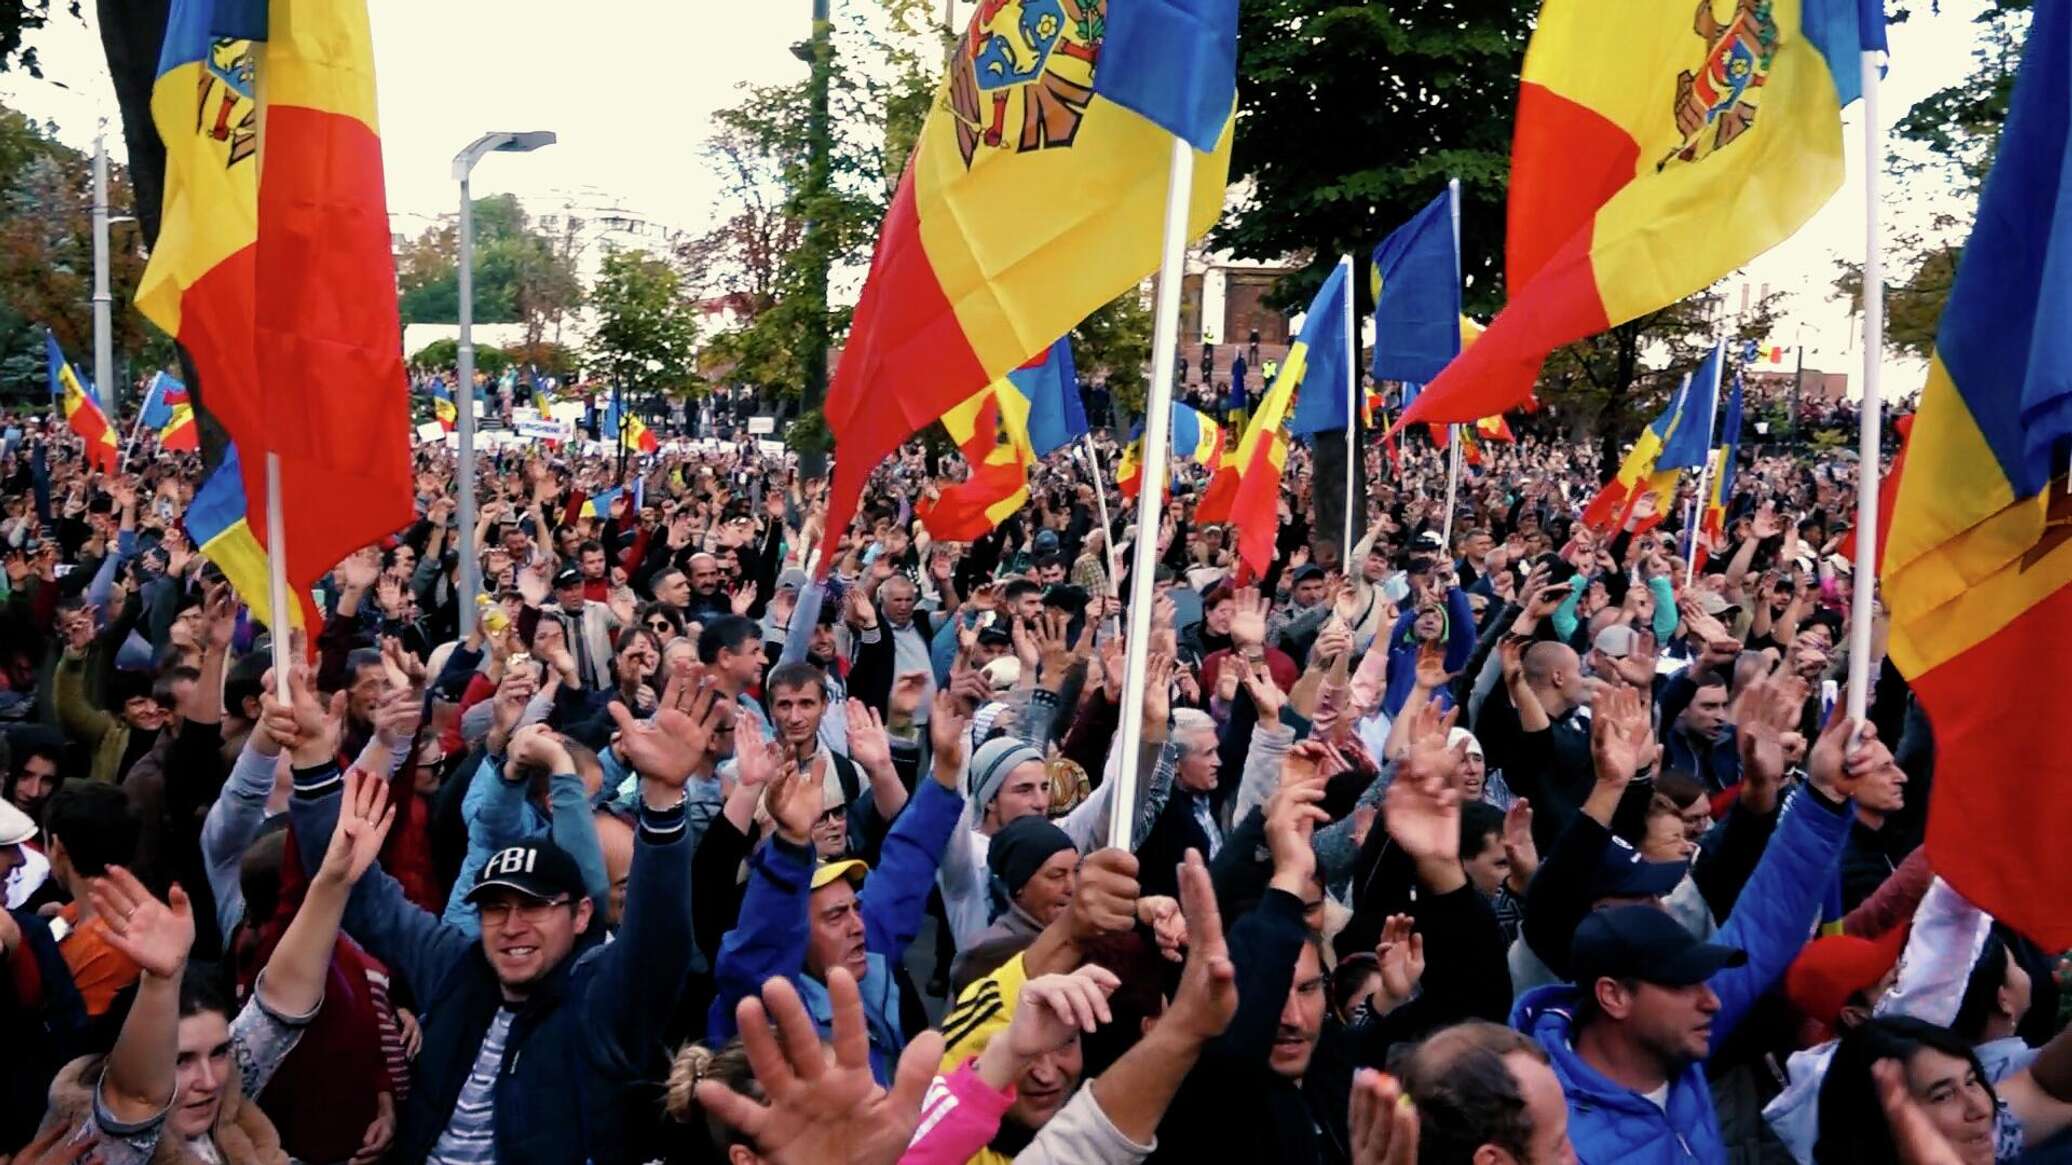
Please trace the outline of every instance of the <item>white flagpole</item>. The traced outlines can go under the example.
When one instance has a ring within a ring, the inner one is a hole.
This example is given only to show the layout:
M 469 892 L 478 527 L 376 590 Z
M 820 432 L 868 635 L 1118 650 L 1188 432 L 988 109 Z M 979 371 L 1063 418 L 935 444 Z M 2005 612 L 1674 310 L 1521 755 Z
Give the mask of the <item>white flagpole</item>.
M 143 426 L 143 418 L 162 392 L 162 384 L 163 372 L 154 377 L 139 408 L 138 416 L 122 452 L 122 461 L 126 465 Z
M 1153 580 L 1164 492 L 1170 465 L 1169 440 L 1173 376 L 1183 265 L 1194 164 L 1194 151 L 1185 138 L 1173 137 L 1156 296 L 1151 383 L 1148 389 L 1140 453 L 1140 492 L 1131 566 L 1132 592 L 1127 623 L 1125 667 L 1118 741 L 1121 759 L 1111 794 L 1109 845 L 1130 850 L 1138 787 L 1137 756 L 1144 730 L 1143 709 L 1155 591 Z
M 1862 98 L 1866 241 L 1863 275 L 1864 301 L 1863 386 L 1859 432 L 1859 472 L 1847 700 L 1847 715 L 1861 723 L 1866 716 L 1870 676 L 1876 578 L 1881 429 L 1880 371 L 1884 333 L 1884 309 L 1879 170 L 1884 155 L 1879 117 L 1879 53 L 1864 51 L 1860 59 Z
M 1355 324 L 1352 256 L 1346 254 L 1340 261 L 1346 272 L 1344 296 L 1347 339 L 1347 417 L 1345 436 L 1345 492 L 1344 527 L 1339 556 L 1341 574 L 1349 571 L 1353 544 L 1355 487 L 1359 467 L 1355 460 L 1360 454 L 1356 435 L 1357 427 L 1359 373 L 1357 359 L 1359 348 Z
M 1451 537 L 1461 463 L 1460 439 L 1461 427 L 1457 424 L 1448 424 L 1449 450 L 1448 477 L 1444 517 L 1442 521 L 1442 554 L 1451 562 L 1453 554 Z M 1449 206 L 1456 264 L 1456 288 L 1460 280 L 1460 184 L 1458 178 L 1449 178 L 1448 185 Z
M 1083 448 L 1092 475 L 1093 483 L 1103 535 L 1104 558 L 1107 569 L 1108 594 L 1112 597 L 1118 593 L 1117 563 L 1113 529 L 1105 495 L 1105 484 L 1097 451 L 1089 434 L 1082 434 Z
M 1720 395 L 1726 358 L 1724 346 L 1725 341 L 1722 337 L 1716 343 L 1712 359 L 1713 377 L 1710 387 L 1710 411 L 1706 421 L 1708 434 L 1706 456 L 1702 463 L 1698 491 L 1689 510 L 1687 519 L 1689 538 L 1687 553 L 1687 572 L 1694 572 L 1699 533 L 1698 526 L 1706 509 L 1708 484 L 1712 470 L 1712 451 L 1719 443 L 1718 427 L 1720 411 Z
M 290 698 L 288 679 L 292 661 L 289 641 L 292 618 L 285 568 L 285 542 L 280 463 L 278 454 L 269 450 L 266 454 L 267 519 L 266 524 L 271 617 L 269 631 L 271 645 L 276 697 L 285 704 Z
M 1687 554 L 1687 586 L 1689 575 L 1695 574 L 1702 521 L 1708 505 L 1708 494 L 1713 467 L 1713 451 L 1708 450 L 1698 483 L 1698 490 L 1690 509 L 1687 524 L 1689 539 Z

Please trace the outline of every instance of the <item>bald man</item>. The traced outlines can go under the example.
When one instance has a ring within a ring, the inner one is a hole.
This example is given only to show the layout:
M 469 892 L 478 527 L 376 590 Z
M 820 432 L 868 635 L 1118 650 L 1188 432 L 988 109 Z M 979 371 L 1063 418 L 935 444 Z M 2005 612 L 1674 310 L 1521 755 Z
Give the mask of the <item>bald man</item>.
M 1541 640 L 1524 650 L 1519 680 L 1501 686 L 1486 700 L 1475 728 L 1491 772 L 1500 772 L 1514 793 L 1530 799 L 1534 809 L 1535 841 L 1548 848 L 1578 811 L 1596 782 L 1590 751 L 1586 685 L 1577 652 L 1562 643 Z

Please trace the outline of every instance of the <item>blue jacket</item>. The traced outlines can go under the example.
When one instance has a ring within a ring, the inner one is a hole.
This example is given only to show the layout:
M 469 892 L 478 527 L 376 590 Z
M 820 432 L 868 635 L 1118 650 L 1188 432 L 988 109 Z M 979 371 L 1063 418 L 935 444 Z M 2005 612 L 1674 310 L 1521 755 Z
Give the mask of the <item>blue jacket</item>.
M 1672 1080 L 1666 1110 L 1600 1074 L 1580 1059 L 1572 1045 L 1571 1026 L 1580 991 L 1575 985 L 1557 984 L 1527 992 L 1514 1007 L 1511 1025 L 1540 1042 L 1562 1084 L 1570 1110 L 1569 1135 L 1582 1165 L 1653 1165 L 1657 1163 L 1725 1161 L 1725 1152 L 1702 1063 L 1692 1063 Z M 1834 878 L 1850 818 L 1848 806 L 1837 807 L 1806 788 L 1791 796 L 1763 856 L 1714 943 L 1741 949 L 1749 956 L 1744 966 L 1721 969 L 1709 982 L 1721 1004 L 1712 1026 L 1711 1049 L 1715 1054 L 1760 997 L 1774 987 L 1813 930 L 1825 889 Z
M 1417 613 L 1414 607 L 1400 614 L 1389 636 L 1385 691 L 1382 708 L 1390 718 L 1398 714 L 1414 685 L 1418 644 L 1413 633 Z M 1472 608 L 1464 591 L 1458 586 L 1448 589 L 1445 636 L 1446 640 L 1445 667 L 1450 673 L 1458 673 L 1466 667 L 1477 643 L 1477 628 Z M 1431 696 L 1441 711 L 1452 706 L 1451 689 L 1442 687 Z
M 573 952 L 530 992 L 512 1023 L 494 1094 L 495 1155 L 500 1165 L 630 1162 L 648 1158 L 637 1139 L 654 1121 L 652 1096 L 667 1073 L 673 1051 L 662 1034 L 688 973 L 692 946 L 690 851 L 682 808 L 659 813 L 642 808 L 624 913 L 613 943 L 601 943 L 602 920 L 595 916 Z M 424 1161 L 445 1128 L 503 995 L 479 943 L 406 900 L 398 883 L 377 866 L 360 880 L 347 903 L 344 928 L 407 982 L 420 1004 L 424 1037 L 410 1097 L 403 1107 L 392 1152 L 396 1161 Z M 315 873 L 336 822 L 341 784 L 336 767 L 299 771 L 289 817 L 306 870 Z
M 463 899 L 490 855 L 505 847 L 551 836 L 552 840 L 574 860 L 582 874 L 586 890 L 601 918 L 609 890 L 600 844 L 590 819 L 591 807 L 579 777 L 572 773 L 553 774 L 549 786 L 553 817 L 544 814 L 527 798 L 527 785 L 504 779 L 501 758 L 484 756 L 472 775 L 464 796 L 462 812 L 467 826 L 467 849 L 442 919 L 471 938 L 480 934 L 479 916 Z
M 880 859 L 858 895 L 865 928 L 868 968 L 860 987 L 869 1028 L 873 1071 L 879 1082 L 888 1086 L 905 1040 L 899 1024 L 899 998 L 892 971 L 919 930 L 941 856 L 961 818 L 964 798 L 931 779 L 923 779 L 885 838 Z M 714 965 L 717 993 L 709 1014 L 708 1035 L 715 1044 L 736 1035 L 735 1007 L 742 998 L 757 992 L 768 978 L 789 978 L 825 1037 L 832 1035 L 832 1017 L 824 986 L 805 974 L 810 886 L 815 857 L 811 846 L 796 846 L 774 835 L 750 856 L 748 881 L 737 925 L 726 934 Z

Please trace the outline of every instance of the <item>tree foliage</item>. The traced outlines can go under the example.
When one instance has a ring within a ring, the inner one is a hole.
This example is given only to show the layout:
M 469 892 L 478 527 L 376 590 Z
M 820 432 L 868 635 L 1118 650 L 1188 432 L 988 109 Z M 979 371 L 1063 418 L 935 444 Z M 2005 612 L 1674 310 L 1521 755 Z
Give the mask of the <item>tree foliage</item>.
M 582 302 L 582 290 L 566 240 L 557 240 L 532 227 L 519 199 L 504 193 L 474 201 L 474 320 L 481 323 L 523 323 L 527 345 L 541 343 L 548 330 Z M 459 319 L 457 224 L 445 221 L 405 245 L 397 261 L 401 312 L 404 323 L 454 323 Z
M 441 339 L 430 342 L 410 357 L 409 364 L 412 369 L 429 372 L 452 372 L 458 369 L 458 341 L 451 339 Z M 478 346 L 474 355 L 474 370 L 492 379 L 499 377 L 513 362 L 513 358 L 505 349 L 493 346 Z
M 586 351 L 586 365 L 609 383 L 637 392 L 683 396 L 698 382 L 694 367 L 697 335 L 696 306 L 687 296 L 678 271 L 668 262 L 639 249 L 608 253 L 590 299 L 599 319 L 597 329 Z
M 1896 138 L 1920 148 L 1892 155 L 1890 164 L 1899 181 L 1898 197 L 1909 200 L 1923 187 L 1938 193 L 1954 185 L 1973 205 L 1995 157 L 2026 38 L 2033 0 L 2002 0 L 1974 19 L 1981 30 L 1972 72 L 1960 82 L 1936 91 L 1915 104 L 1896 125 Z M 1887 348 L 1925 359 L 1932 350 L 1942 310 L 1953 283 L 1968 222 L 1956 215 L 1938 214 L 1925 231 L 1907 231 L 1888 241 L 1886 250 L 1885 339 Z M 1833 288 L 1861 312 L 1862 264 L 1838 260 Z
M 1518 71 L 1538 0 L 1400 0 L 1385 4 L 1346 0 L 1241 0 L 1237 118 L 1231 177 L 1249 184 L 1249 196 L 1212 234 L 1212 244 L 1246 258 L 1274 261 L 1298 253 L 1312 256 L 1308 269 L 1277 290 L 1278 303 L 1289 308 L 1305 302 L 1340 254 L 1352 254 L 1359 265 L 1358 310 L 1372 305 L 1366 258 L 1385 235 L 1443 191 L 1450 177 L 1462 181 L 1462 258 L 1466 304 L 1473 313 L 1488 313 L 1501 302 L 1505 196 Z
M 36 48 L 23 43 L 29 34 L 46 26 L 56 5 L 50 0 L 16 0 L 0 8 L 0 72 L 19 69 L 36 78 L 44 77 Z M 81 0 L 64 0 L 63 9 L 72 20 L 83 20 Z
M 1142 415 L 1146 393 L 1153 329 L 1152 315 L 1137 290 L 1130 290 L 1088 316 L 1072 333 L 1074 361 L 1081 383 L 1104 383 L 1113 400 L 1131 415 Z M 1110 422 L 1108 417 L 1088 418 L 1096 427 Z
M 704 297 L 729 299 L 741 317 L 740 326 L 710 339 L 701 366 L 712 376 L 755 387 L 768 395 L 796 395 L 804 384 L 801 357 L 820 322 L 830 343 L 838 344 L 848 325 L 848 310 L 830 307 L 819 295 L 814 273 L 823 267 L 852 268 L 867 260 L 879 225 L 931 101 L 933 78 L 916 50 L 872 31 L 858 14 L 832 29 L 829 89 L 831 137 L 828 191 L 815 198 L 809 180 L 809 106 L 806 82 L 748 88 L 740 102 L 715 114 L 716 129 L 702 151 L 726 181 L 715 225 L 677 252 L 691 287 Z M 819 225 L 818 239 L 807 234 L 808 221 Z
M 90 375 L 93 347 L 92 157 L 58 142 L 51 126 L 39 125 L 13 109 L 0 107 L 0 375 L 10 387 L 41 393 L 44 380 L 43 329 L 48 328 L 83 375 Z M 111 227 L 109 252 L 113 351 L 119 368 L 168 358 L 167 344 L 130 305 L 146 262 L 136 228 L 123 224 Z M 109 195 L 112 207 L 127 207 L 133 200 L 124 168 L 110 164 Z
M 1682 378 L 1723 337 L 1731 349 L 1742 340 L 1766 341 L 1774 325 L 1774 310 L 1781 295 L 1773 294 L 1755 305 L 1729 328 L 1722 324 L 1724 295 L 1715 288 L 1557 350 L 1545 363 L 1540 382 L 1540 398 L 1576 441 L 1595 437 L 1603 466 L 1617 465 L 1621 450 L 1659 413 Z M 1645 364 L 1667 357 L 1662 367 L 1650 369 Z

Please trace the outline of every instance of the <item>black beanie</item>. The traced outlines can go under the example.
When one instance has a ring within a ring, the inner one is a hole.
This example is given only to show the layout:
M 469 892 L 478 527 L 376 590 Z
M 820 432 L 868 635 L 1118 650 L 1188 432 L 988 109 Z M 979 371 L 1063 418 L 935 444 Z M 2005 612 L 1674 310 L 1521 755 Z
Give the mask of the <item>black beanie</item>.
M 1059 852 L 1077 850 L 1069 835 L 1041 816 L 1031 815 L 1015 819 L 1002 828 L 991 840 L 987 860 L 989 869 L 1011 898 L 1018 893 L 1051 856 Z

